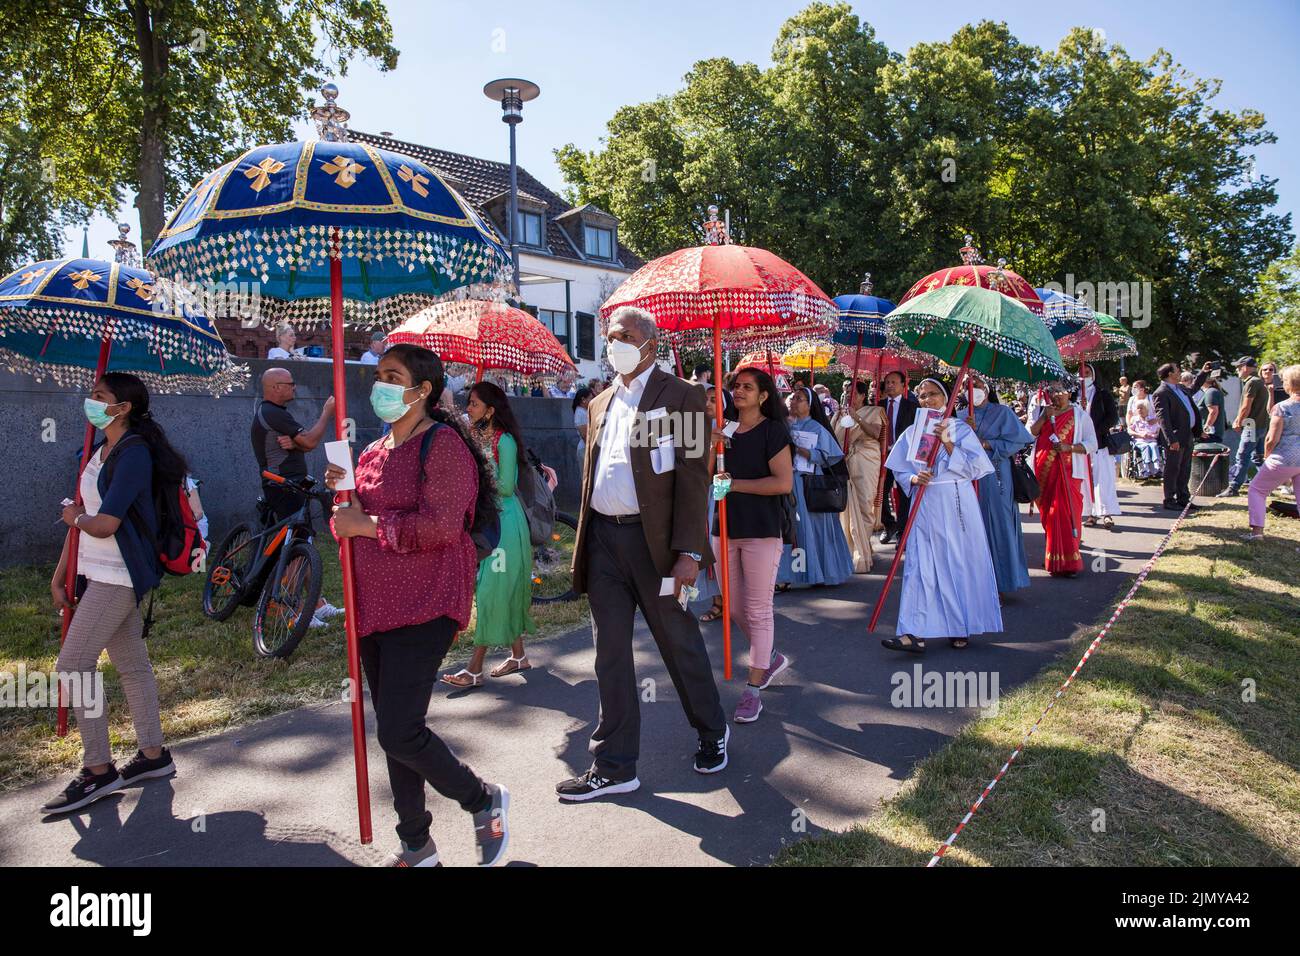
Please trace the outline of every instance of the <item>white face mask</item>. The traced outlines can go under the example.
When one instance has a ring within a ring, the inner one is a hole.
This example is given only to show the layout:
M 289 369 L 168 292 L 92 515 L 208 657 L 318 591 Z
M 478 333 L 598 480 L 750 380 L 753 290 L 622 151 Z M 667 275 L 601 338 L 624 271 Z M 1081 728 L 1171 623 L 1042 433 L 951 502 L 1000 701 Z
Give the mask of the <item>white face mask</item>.
M 988 398 L 988 393 L 986 389 L 975 388 L 972 394 L 975 407 L 983 406 L 986 402 Z
M 640 347 L 621 340 L 612 339 L 607 341 L 606 356 L 611 366 L 621 375 L 626 375 L 632 373 L 640 363 L 642 359 L 641 351 L 644 345 Z

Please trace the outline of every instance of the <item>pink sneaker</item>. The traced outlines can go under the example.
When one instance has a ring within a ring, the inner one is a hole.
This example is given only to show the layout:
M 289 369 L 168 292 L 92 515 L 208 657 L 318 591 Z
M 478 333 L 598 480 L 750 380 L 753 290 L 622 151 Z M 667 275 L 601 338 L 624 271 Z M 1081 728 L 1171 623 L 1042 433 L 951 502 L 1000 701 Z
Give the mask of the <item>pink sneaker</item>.
M 758 685 L 760 690 L 767 688 L 775 678 L 789 666 L 789 660 L 784 655 L 774 651 L 771 657 L 770 666 L 765 670 L 762 682 Z
M 733 720 L 738 723 L 747 723 L 756 721 L 762 709 L 762 705 L 759 695 L 752 689 L 747 687 L 733 714 Z

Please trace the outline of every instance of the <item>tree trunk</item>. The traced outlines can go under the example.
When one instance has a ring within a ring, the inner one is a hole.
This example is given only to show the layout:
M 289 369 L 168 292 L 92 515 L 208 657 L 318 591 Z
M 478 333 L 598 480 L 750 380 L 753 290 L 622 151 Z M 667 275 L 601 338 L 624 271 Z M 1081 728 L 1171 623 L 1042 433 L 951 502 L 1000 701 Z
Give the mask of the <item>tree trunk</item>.
M 140 218 L 142 256 L 146 253 L 165 224 L 166 186 L 166 137 L 170 107 L 166 100 L 166 78 L 169 61 L 169 51 L 164 34 L 168 3 L 152 5 L 145 0 L 137 0 L 130 7 L 134 21 L 141 72 L 142 94 L 142 117 L 140 129 L 140 151 L 137 171 L 139 190 L 136 202 Z

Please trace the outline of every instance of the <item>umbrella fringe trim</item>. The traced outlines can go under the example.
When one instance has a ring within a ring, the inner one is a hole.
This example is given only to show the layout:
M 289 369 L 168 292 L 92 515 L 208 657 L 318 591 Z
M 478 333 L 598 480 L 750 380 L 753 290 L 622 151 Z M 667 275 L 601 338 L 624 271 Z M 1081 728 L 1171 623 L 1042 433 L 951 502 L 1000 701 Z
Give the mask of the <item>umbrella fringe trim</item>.
M 156 372 L 131 369 L 124 370 L 137 377 L 155 394 L 209 394 L 217 398 L 250 382 L 251 372 L 248 366 L 227 361 L 225 366 L 212 375 L 180 374 L 172 375 Z M 95 370 L 87 367 L 53 364 L 32 359 L 25 355 L 0 346 L 0 364 L 9 371 L 28 375 L 38 382 L 48 379 L 65 388 L 90 390 L 96 382 Z M 113 368 L 110 358 L 109 371 L 118 371 Z

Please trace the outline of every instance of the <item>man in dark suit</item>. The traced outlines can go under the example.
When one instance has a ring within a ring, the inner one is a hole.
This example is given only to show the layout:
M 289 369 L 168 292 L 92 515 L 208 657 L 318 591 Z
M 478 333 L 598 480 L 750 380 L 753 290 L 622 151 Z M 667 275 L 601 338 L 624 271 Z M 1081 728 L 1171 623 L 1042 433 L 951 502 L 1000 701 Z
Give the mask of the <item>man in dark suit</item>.
M 1162 438 L 1166 445 L 1166 461 L 1163 479 L 1164 507 L 1169 510 L 1181 511 L 1190 501 L 1189 479 L 1194 437 L 1203 430 L 1199 412 L 1191 396 L 1200 388 L 1209 373 L 1209 362 L 1189 388 L 1180 384 L 1181 368 L 1173 362 L 1161 365 L 1157 372 L 1162 384 L 1151 395 L 1159 418 Z
M 615 384 L 591 401 L 580 510 L 573 562 L 574 591 L 588 594 L 592 613 L 600 707 L 598 725 L 590 740 L 595 762 L 586 773 L 556 785 L 561 800 L 580 801 L 638 789 L 636 767 L 639 754 L 639 688 L 634 671 L 633 632 L 636 612 L 639 608 L 659 649 L 687 718 L 700 739 L 693 767 L 699 773 L 714 773 L 726 767 L 729 732 L 707 651 L 696 618 L 681 607 L 677 599 L 683 585 L 692 585 L 701 567 L 712 563 L 706 519 L 709 488 L 707 445 L 709 435 L 704 390 L 664 372 L 655 365 L 657 330 L 653 316 L 642 310 L 624 306 L 610 315 L 606 355 L 618 374 Z M 672 594 L 661 593 L 667 578 Z
M 885 410 L 885 456 L 901 433 L 913 424 L 919 405 L 911 396 L 906 387 L 906 381 L 902 373 L 895 371 L 887 374 L 883 380 L 884 400 L 878 404 Z M 902 492 L 891 495 L 894 485 L 893 471 L 886 469 L 881 512 L 881 522 L 884 528 L 879 539 L 882 544 L 896 541 L 907 521 L 909 512 L 909 496 Z M 896 498 L 897 506 L 896 512 L 890 498 Z

